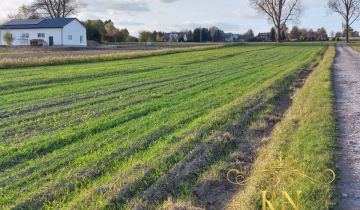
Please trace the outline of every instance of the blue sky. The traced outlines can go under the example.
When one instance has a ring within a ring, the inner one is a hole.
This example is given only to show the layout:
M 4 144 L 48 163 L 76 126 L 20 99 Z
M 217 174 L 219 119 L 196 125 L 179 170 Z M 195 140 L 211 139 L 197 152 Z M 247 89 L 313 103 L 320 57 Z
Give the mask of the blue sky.
M 112 19 L 119 28 L 128 28 L 132 35 L 137 35 L 140 30 L 160 30 L 167 31 L 191 29 L 201 25 L 205 27 L 209 27 L 215 25 L 228 32 L 242 33 L 251 28 L 256 32 L 254 33 L 269 31 L 271 26 L 263 15 L 259 15 L 256 11 L 249 6 L 248 0 L 150 0 L 83 0 L 87 5 L 78 15 L 78 19 Z M 325 27 L 330 35 L 330 31 L 340 31 L 342 26 L 342 20 L 338 15 L 330 13 L 327 7 L 327 0 L 303 0 L 304 13 L 298 25 L 307 28 L 314 28 Z M 19 5 L 29 3 L 32 0 L 2 0 L 0 7 L 0 18 L 5 18 L 8 13 L 14 13 Z M 355 22 L 353 27 L 356 31 L 359 26 L 359 22 Z M 294 24 L 288 23 L 290 27 Z

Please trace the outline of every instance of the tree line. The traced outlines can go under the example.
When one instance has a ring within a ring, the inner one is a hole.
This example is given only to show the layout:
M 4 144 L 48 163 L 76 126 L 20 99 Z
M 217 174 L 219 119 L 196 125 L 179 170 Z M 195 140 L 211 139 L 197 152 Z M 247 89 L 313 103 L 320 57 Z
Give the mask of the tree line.
M 93 40 L 99 42 L 137 42 L 138 40 L 136 37 L 130 36 L 129 32 L 126 28 L 122 29 L 115 27 L 114 22 L 111 20 L 101 21 L 103 20 L 88 20 L 83 22 L 83 24 L 86 28 L 87 32 L 87 39 L 89 40 Z
M 329 39 L 327 32 L 325 29 L 326 28 L 320 28 L 316 30 L 310 29 L 300 28 L 296 26 L 294 26 L 290 32 L 288 34 L 288 38 L 289 40 L 298 41 L 328 41 Z
M 299 21 L 299 19 L 303 13 L 302 0 L 249 0 L 251 5 L 258 11 L 266 16 L 271 24 L 273 24 L 276 29 L 277 38 L 276 39 L 277 42 L 281 42 L 281 35 L 285 28 L 288 21 L 290 21 L 295 23 Z M 339 14 L 345 23 L 345 33 L 346 41 L 349 42 L 349 34 L 350 26 L 359 19 L 360 15 L 360 0 L 328 0 L 328 8 L 333 12 Z
M 168 41 L 189 42 L 224 42 L 225 40 L 226 35 L 224 31 L 215 26 L 208 28 L 197 28 L 193 30 L 190 30 L 178 32 L 172 32 L 168 33 L 166 32 L 152 31 L 154 32 L 148 31 L 141 31 L 139 34 L 139 41 L 144 42 L 151 41 L 153 42 L 158 41 Z M 168 35 L 177 35 L 177 37 L 171 40 L 165 36 L 170 36 Z

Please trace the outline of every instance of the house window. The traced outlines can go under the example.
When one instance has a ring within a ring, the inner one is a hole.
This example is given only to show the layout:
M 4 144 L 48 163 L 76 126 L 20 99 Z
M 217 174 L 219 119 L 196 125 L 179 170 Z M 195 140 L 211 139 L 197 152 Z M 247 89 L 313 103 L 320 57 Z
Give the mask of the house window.
M 68 40 L 72 40 L 72 35 L 68 35 Z
M 21 36 L 21 38 L 29 38 L 29 33 L 22 33 Z
M 45 33 L 38 33 L 38 38 L 45 38 Z
M 84 36 L 80 36 L 80 43 L 83 43 L 84 42 L 83 37 Z

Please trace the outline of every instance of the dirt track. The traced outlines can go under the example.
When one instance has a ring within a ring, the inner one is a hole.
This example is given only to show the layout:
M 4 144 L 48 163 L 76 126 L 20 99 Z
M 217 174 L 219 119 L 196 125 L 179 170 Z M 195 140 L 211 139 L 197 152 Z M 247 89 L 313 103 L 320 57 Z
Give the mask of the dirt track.
M 336 98 L 336 106 L 337 124 L 339 135 L 338 142 L 337 165 L 340 170 L 338 177 L 337 187 L 339 191 L 338 200 L 338 205 L 339 209 L 354 210 L 360 210 L 360 54 L 349 47 L 345 45 L 337 45 L 337 53 L 333 69 L 335 94 Z
M 170 49 L 186 48 L 190 47 L 207 46 L 214 45 L 216 44 L 193 44 L 181 43 L 177 44 L 165 43 L 157 43 L 149 45 L 143 43 L 139 43 L 127 44 L 126 43 L 119 45 L 106 45 L 98 47 L 89 48 L 63 47 L 14 47 L 8 48 L 4 47 L 0 47 L 0 60 L 28 60 L 40 58 L 65 57 L 93 56 L 98 55 L 107 55 L 122 54 L 132 52 L 153 50 Z

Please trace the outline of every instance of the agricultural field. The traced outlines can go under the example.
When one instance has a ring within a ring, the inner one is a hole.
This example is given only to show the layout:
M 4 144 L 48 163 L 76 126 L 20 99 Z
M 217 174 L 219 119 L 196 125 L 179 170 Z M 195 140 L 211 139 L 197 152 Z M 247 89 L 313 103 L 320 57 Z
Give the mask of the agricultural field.
M 44 208 L 55 209 L 92 209 L 167 208 L 172 205 L 221 208 L 238 193 L 239 187 L 226 182 L 226 170 L 237 165 L 232 163 L 236 159 L 241 166 L 248 168 L 255 162 L 257 148 L 264 146 L 263 138 L 267 137 L 291 104 L 291 94 L 300 87 L 307 76 L 321 59 L 327 47 L 319 43 L 308 44 L 285 44 L 277 46 L 272 44 L 231 46 L 214 49 L 205 49 L 110 61 L 76 64 L 0 69 L 0 209 Z

